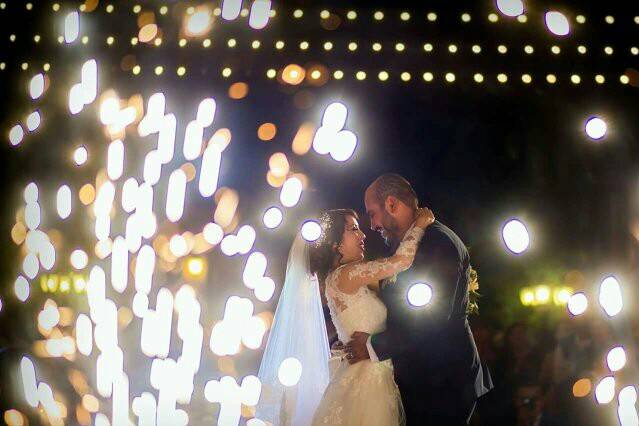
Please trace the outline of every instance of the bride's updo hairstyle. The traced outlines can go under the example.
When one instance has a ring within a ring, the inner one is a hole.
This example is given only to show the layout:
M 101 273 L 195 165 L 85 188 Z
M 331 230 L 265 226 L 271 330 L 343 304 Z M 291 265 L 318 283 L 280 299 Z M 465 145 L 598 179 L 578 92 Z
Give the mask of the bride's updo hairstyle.
M 336 259 L 339 261 L 341 256 L 337 248 L 342 240 L 347 217 L 351 216 L 358 220 L 360 220 L 356 212 L 350 209 L 334 209 L 323 212 L 320 216 L 318 221 L 322 230 L 320 238 L 314 242 L 310 244 L 309 256 L 311 273 L 317 274 L 319 282 L 323 286 L 326 277 L 333 267 Z

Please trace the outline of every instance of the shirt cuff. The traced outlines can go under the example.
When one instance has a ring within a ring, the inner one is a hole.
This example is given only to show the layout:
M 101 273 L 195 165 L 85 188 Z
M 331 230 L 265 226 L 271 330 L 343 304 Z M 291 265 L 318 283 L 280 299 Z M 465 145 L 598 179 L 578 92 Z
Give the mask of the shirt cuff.
M 379 359 L 372 346 L 372 336 L 369 336 L 367 340 L 366 345 L 371 361 L 378 362 L 379 362 Z

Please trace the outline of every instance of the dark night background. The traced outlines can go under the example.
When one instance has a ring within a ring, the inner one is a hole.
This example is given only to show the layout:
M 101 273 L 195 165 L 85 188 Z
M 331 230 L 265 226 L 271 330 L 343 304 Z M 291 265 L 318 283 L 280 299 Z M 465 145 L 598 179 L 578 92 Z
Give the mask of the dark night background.
M 0 145 L 0 180 L 3 184 L 0 229 L 0 273 L 4 306 L 0 319 L 0 345 L 21 349 L 34 331 L 22 331 L 27 305 L 12 306 L 13 282 L 20 270 L 19 251 L 9 236 L 25 185 L 32 180 L 40 183 L 44 227 L 54 226 L 54 191 L 65 181 L 75 188 L 94 179 L 104 157 L 108 140 L 97 125 L 97 102 L 72 118 L 66 106 L 69 85 L 78 80 L 82 61 L 96 57 L 101 75 L 99 89 L 114 88 L 123 99 L 139 92 L 145 99 L 158 90 L 167 95 L 167 110 L 178 116 L 178 140 L 203 97 L 213 96 L 219 104 L 213 129 L 229 127 L 234 137 L 224 154 L 220 182 L 239 191 L 241 223 L 258 225 L 263 209 L 278 199 L 279 191 L 265 183 L 269 155 L 280 150 L 288 155 L 292 170 L 307 174 L 311 184 L 296 212 L 285 219 L 285 231 L 275 234 L 258 229 L 257 248 L 268 254 L 271 274 L 281 283 L 285 257 L 296 220 L 326 208 L 352 207 L 362 214 L 371 254 L 382 250 L 380 238 L 369 230 L 363 207 L 363 190 L 379 173 L 398 172 L 412 182 L 423 204 L 433 209 L 438 219 L 453 228 L 470 248 L 472 262 L 480 277 L 480 321 L 500 333 L 518 320 L 552 331 L 558 319 L 568 315 L 560 308 L 542 312 L 519 305 L 519 288 L 549 282 L 562 283 L 566 272 L 577 269 L 584 275 L 583 288 L 595 298 L 594 290 L 605 273 L 616 273 L 630 294 L 637 281 L 637 240 L 631 232 L 639 211 L 639 158 L 638 57 L 630 54 L 630 47 L 638 45 L 639 27 L 632 19 L 639 14 L 639 7 L 631 2 L 527 1 L 528 23 L 522 24 L 501 15 L 498 23 L 490 23 L 485 17 L 496 9 L 491 1 L 421 2 L 273 2 L 278 14 L 263 31 L 253 31 L 245 23 L 224 23 L 218 20 L 212 31 L 213 48 L 204 49 L 197 41 L 181 49 L 177 45 L 181 8 L 170 3 L 170 13 L 155 18 L 165 34 L 163 46 L 130 45 L 129 39 L 138 32 L 131 2 L 125 2 L 112 14 L 105 14 L 102 1 L 81 32 L 92 37 L 88 45 L 61 46 L 55 39 L 64 13 L 53 14 L 49 2 L 35 2 L 32 12 L 13 0 L 0 13 L 0 60 L 7 65 L 0 73 L 0 89 L 4 99 L 1 121 L 6 133 L 33 108 L 26 89 L 29 79 L 48 61 L 51 86 L 39 105 L 44 123 L 18 147 L 11 147 L 6 139 Z M 349 107 L 347 127 L 358 135 L 359 143 L 354 157 L 344 165 L 311 152 L 301 157 L 292 153 L 289 146 L 301 122 L 319 123 L 325 105 L 339 99 Z M 346 76 L 340 82 L 330 77 L 325 85 L 286 86 L 265 77 L 267 68 L 280 69 L 290 63 L 344 70 Z M 500 235 L 501 225 L 512 216 L 524 220 L 532 232 L 531 250 L 515 257 L 505 249 Z M 211 219 L 214 206 L 192 190 L 187 194 L 186 215 L 177 229 L 195 231 Z M 207 293 L 211 297 L 212 313 L 204 322 L 219 318 L 226 295 L 236 294 L 240 281 L 224 282 L 226 276 L 212 265 Z M 552 6 L 572 17 L 582 13 L 588 20 L 583 26 L 571 21 L 571 35 L 555 37 L 544 28 L 542 13 Z M 91 241 L 91 228 L 85 217 L 75 214 L 63 230 L 70 247 Z M 584 122 L 594 114 L 607 120 L 609 132 L 603 142 L 593 142 L 584 134 Z M 127 134 L 127 160 L 149 149 L 156 141 Z M 89 148 L 90 162 L 83 168 L 75 167 L 69 158 L 80 141 Z M 319 11 L 325 8 L 342 18 L 335 31 L 320 27 Z M 266 121 L 277 125 L 277 137 L 268 143 L 257 139 L 257 127 Z M 249 96 L 240 100 L 228 99 L 228 87 L 239 80 L 249 84 Z M 138 77 L 122 69 L 124 56 L 132 55 L 143 71 Z M 382 23 L 373 23 L 372 12 L 381 8 L 387 15 Z M 292 11 L 300 6 L 306 12 L 301 20 L 292 19 Z M 382 83 L 376 76 L 381 69 L 390 72 L 390 80 Z M 358 10 L 358 20 L 350 22 L 344 16 L 351 9 Z M 174 72 L 178 65 L 186 65 L 187 75 L 180 79 Z M 445 72 L 454 72 L 457 80 L 450 85 L 443 80 Z M 398 17 L 401 10 L 411 11 L 411 20 L 403 23 Z M 277 52 L 271 45 L 277 40 L 285 40 L 286 48 Z M 358 69 L 368 72 L 365 82 L 353 78 Z M 158 77 L 151 72 L 156 65 L 164 65 L 165 73 Z M 438 13 L 435 24 L 424 19 L 430 10 Z M 230 50 L 224 41 L 236 37 L 239 46 Z M 496 82 L 498 72 L 509 75 L 506 85 Z M 263 40 L 257 52 L 249 47 L 251 39 Z M 428 70 L 436 77 L 428 84 L 420 76 Z M 144 9 L 157 10 L 157 2 L 140 2 Z M 407 44 L 402 54 L 391 47 L 398 41 Z M 545 82 L 548 72 L 558 76 L 556 85 Z M 127 161 L 127 173 L 141 173 L 141 160 L 137 170 Z M 385 48 L 376 54 L 369 47 L 379 41 Z M 476 71 L 485 75 L 483 84 L 472 81 Z M 472 22 L 461 23 L 461 12 L 471 13 Z M 312 46 L 302 53 L 297 46 L 304 39 Z M 400 72 L 411 72 L 411 82 L 400 81 Z M 320 46 L 330 40 L 336 46 L 327 53 Z M 426 54 L 421 45 L 432 42 L 435 51 Z M 536 48 L 533 56 L 523 53 L 526 43 Z M 532 75 L 532 84 L 521 83 L 523 72 Z M 594 84 L 596 73 L 606 76 L 605 84 Z M 103 43 L 109 34 L 117 38 L 113 47 Z M 358 41 L 357 52 L 347 51 L 349 41 Z M 231 78 L 221 77 L 223 67 L 232 67 Z M 580 74 L 581 84 L 570 83 L 570 74 Z M 614 26 L 603 22 L 606 14 L 616 17 Z M 562 47 L 561 55 L 550 54 L 552 44 Z M 460 49 L 454 56 L 446 48 L 452 42 Z M 509 47 L 506 55 L 496 53 L 500 43 Z M 604 45 L 615 48 L 614 56 L 603 54 Z M 620 84 L 619 75 L 630 75 L 630 84 Z M 477 56 L 469 48 L 478 43 L 483 51 Z M 589 49 L 586 55 L 576 53 L 581 43 Z M 42 34 L 42 42 L 33 44 L 33 34 Z M 30 63 L 27 71 L 19 70 L 22 62 Z M 9 42 L 9 34 L 17 34 L 16 42 Z

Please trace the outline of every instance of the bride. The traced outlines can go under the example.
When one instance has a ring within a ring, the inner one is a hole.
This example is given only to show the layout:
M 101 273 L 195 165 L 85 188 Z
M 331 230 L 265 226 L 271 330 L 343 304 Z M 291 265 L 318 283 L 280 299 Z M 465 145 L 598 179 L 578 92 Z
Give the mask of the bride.
M 313 243 L 308 243 L 298 234 L 290 250 L 285 281 L 258 375 L 262 384 L 262 394 L 256 410 L 256 418 L 276 426 L 355 425 L 391 426 L 405 423 L 399 391 L 394 381 L 391 360 L 379 362 L 367 360 L 351 365 L 343 355 L 338 354 L 329 360 L 328 340 L 321 303 L 320 288 L 324 288 L 327 304 L 340 341 L 347 342 L 356 330 L 375 335 L 385 329 L 386 307 L 376 295 L 380 281 L 389 278 L 411 266 L 424 231 L 435 219 L 429 209 L 419 209 L 415 224 L 407 233 L 393 256 L 373 261 L 364 261 L 364 234 L 359 227 L 357 215 L 352 209 L 327 210 L 320 218 L 322 237 Z M 301 372 L 293 367 L 301 365 Z

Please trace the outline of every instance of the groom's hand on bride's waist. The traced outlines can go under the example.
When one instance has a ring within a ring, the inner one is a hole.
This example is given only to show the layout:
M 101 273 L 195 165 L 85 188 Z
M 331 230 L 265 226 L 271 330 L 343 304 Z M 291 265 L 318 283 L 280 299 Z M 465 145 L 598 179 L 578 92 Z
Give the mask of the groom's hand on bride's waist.
M 346 357 L 350 364 L 354 364 L 358 362 L 363 360 L 370 359 L 369 353 L 367 347 L 367 341 L 370 335 L 367 333 L 357 331 L 353 333 L 350 341 L 345 345 Z

